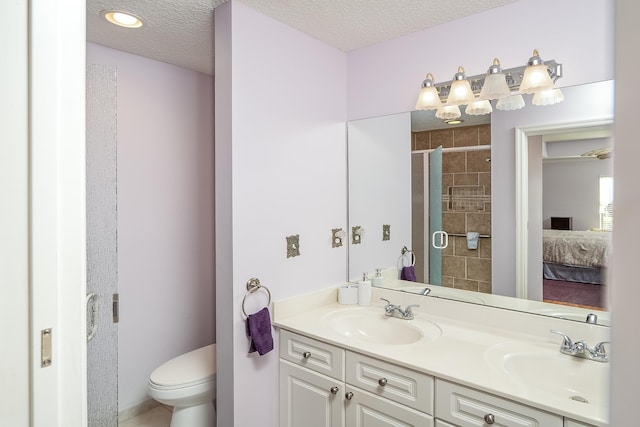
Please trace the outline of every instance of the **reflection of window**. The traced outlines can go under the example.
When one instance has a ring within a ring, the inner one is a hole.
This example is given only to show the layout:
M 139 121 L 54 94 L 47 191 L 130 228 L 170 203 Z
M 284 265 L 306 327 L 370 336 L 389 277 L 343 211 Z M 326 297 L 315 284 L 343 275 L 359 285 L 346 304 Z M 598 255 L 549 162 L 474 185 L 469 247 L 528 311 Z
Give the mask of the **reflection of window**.
M 600 205 L 599 209 L 600 223 L 600 228 L 604 230 L 612 230 L 613 216 L 613 177 L 600 177 Z

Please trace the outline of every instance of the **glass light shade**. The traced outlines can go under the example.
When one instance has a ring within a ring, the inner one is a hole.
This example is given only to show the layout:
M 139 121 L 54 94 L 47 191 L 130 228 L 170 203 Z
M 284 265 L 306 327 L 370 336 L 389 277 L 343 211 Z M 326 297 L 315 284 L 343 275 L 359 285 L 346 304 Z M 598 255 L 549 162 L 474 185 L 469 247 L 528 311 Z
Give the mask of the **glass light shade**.
M 487 100 L 479 100 L 469 104 L 466 108 L 465 113 L 469 115 L 484 115 L 492 113 L 492 108 L 491 103 Z
M 449 105 L 465 105 L 475 101 L 475 96 L 472 90 L 471 86 L 464 73 L 464 67 L 459 67 L 457 72 L 454 76 L 446 104 Z
M 485 79 L 483 86 L 480 93 L 479 98 L 487 100 L 500 99 L 509 96 L 511 92 L 507 84 L 505 75 L 501 72 L 494 74 L 488 74 Z
M 553 87 L 553 83 L 550 77 L 546 66 L 540 57 L 538 51 L 534 49 L 533 55 L 529 60 L 525 69 L 523 77 L 518 91 L 522 94 L 528 94 L 535 93 L 542 90 L 550 89 Z
M 564 100 L 564 96 L 561 90 L 557 88 L 545 90 L 535 93 L 532 100 L 532 104 L 540 106 L 553 105 L 561 102 Z
M 510 111 L 520 109 L 525 106 L 525 102 L 521 94 L 514 94 L 498 100 L 496 107 L 499 110 L 506 111 Z
M 415 108 L 417 110 L 431 110 L 439 108 L 442 104 L 438 93 L 435 87 L 432 86 L 428 87 L 422 87 L 417 100 Z
M 461 80 L 457 80 L 453 81 L 447 100 L 447 104 L 452 105 L 465 105 L 474 102 L 475 98 L 469 82 L 465 79 Z
M 437 111 L 435 115 L 437 118 L 445 120 L 454 119 L 461 117 L 461 111 L 457 105 L 448 105 L 440 107 Z

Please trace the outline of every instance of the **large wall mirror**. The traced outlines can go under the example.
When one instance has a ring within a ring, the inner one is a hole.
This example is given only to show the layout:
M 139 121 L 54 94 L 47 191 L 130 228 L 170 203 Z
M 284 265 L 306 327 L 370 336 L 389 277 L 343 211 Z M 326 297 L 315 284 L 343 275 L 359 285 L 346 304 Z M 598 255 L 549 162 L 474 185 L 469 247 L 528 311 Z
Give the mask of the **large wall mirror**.
M 613 82 L 608 81 L 563 88 L 565 102 L 551 106 L 532 106 L 528 98 L 525 109 L 514 111 L 495 111 L 489 116 L 466 116 L 461 124 L 451 125 L 435 118 L 433 111 L 417 111 L 348 122 L 349 199 L 349 279 L 358 280 L 365 272 L 372 276 L 379 272 L 384 287 L 433 296 L 584 321 L 588 313 L 597 313 L 600 324 L 608 324 L 607 305 L 607 272 L 613 215 L 612 184 L 612 162 Z

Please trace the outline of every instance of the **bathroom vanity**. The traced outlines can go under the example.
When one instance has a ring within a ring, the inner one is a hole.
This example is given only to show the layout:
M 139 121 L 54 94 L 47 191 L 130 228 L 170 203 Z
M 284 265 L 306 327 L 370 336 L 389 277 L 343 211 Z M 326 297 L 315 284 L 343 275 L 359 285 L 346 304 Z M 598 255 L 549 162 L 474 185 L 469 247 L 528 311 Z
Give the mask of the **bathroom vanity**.
M 426 296 L 417 300 L 413 320 L 405 320 L 385 315 L 383 297 L 401 306 L 416 303 L 416 296 L 375 288 L 370 307 L 337 304 L 335 288 L 274 303 L 274 324 L 279 330 L 279 426 L 363 426 L 400 425 L 440 427 L 501 425 L 506 426 L 540 426 L 549 427 L 608 426 L 608 364 L 562 354 L 559 350 L 562 338 L 548 331 L 560 330 L 577 341 L 583 340 L 590 345 L 607 340 L 609 331 L 607 327 L 455 302 Z

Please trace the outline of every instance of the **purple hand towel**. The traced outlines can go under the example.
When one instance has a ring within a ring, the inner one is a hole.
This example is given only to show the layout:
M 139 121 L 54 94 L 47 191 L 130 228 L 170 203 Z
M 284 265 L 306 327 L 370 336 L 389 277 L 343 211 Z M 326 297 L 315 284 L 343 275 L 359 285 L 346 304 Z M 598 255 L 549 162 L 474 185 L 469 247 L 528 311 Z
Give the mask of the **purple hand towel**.
M 247 334 L 251 340 L 249 352 L 250 353 L 257 351 L 261 356 L 272 350 L 274 345 L 271 330 L 271 326 L 270 315 L 267 307 L 266 307 L 256 313 L 248 315 L 247 322 Z
M 402 268 L 401 273 L 401 277 L 399 277 L 403 280 L 415 282 L 417 281 L 415 274 L 415 271 L 414 266 L 406 266 Z

